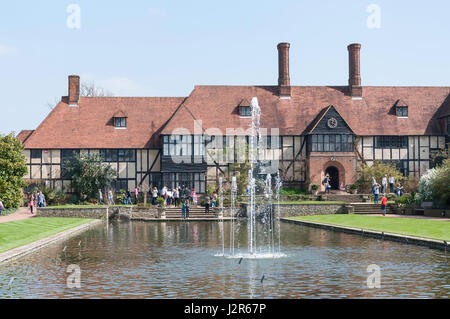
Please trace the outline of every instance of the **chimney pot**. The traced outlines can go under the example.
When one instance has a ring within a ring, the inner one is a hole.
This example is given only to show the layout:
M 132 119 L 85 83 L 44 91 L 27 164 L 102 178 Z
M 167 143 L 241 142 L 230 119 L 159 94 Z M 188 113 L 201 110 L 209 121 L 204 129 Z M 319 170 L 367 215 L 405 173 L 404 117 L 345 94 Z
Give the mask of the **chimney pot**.
M 289 71 L 289 53 L 290 43 L 283 42 L 277 45 L 278 53 L 278 57 L 279 75 L 278 79 L 279 93 L 280 97 L 291 97 L 291 91 Z
M 349 59 L 349 87 L 351 96 L 360 97 L 362 96 L 361 78 L 360 73 L 360 52 L 361 44 L 357 43 L 352 44 L 348 45 Z
M 74 105 L 78 104 L 79 100 L 80 90 L 80 77 L 77 75 L 69 75 L 68 80 L 69 80 L 68 91 L 69 97 L 68 95 L 69 101 L 69 105 Z

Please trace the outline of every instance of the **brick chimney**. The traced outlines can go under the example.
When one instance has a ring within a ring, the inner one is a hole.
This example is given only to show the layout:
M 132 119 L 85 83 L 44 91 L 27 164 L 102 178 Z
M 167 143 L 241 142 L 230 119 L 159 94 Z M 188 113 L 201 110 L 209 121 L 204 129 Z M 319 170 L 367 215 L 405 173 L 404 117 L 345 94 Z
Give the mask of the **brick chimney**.
M 79 100 L 80 90 L 80 77 L 77 75 L 69 75 L 68 79 L 69 81 L 68 89 L 68 93 L 69 105 L 77 105 Z
M 361 77 L 360 74 L 360 52 L 361 44 L 357 43 L 352 44 L 348 45 L 349 59 L 349 89 L 351 97 L 362 97 Z
M 279 94 L 280 98 L 290 98 L 291 94 L 291 90 L 289 72 L 289 51 L 290 43 L 280 43 L 277 45 L 278 53 L 278 57 L 279 75 L 278 82 L 279 90 Z

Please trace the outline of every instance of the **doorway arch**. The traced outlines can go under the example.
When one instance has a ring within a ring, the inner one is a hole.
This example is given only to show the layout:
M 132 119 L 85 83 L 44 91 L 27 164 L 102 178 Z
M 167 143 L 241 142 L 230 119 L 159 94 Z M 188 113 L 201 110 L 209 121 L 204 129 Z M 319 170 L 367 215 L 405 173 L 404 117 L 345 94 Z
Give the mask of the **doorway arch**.
M 327 175 L 328 174 L 330 178 L 329 181 L 331 188 L 332 189 L 336 190 L 339 189 L 340 182 L 339 179 L 339 169 L 335 166 L 331 166 L 333 165 L 329 166 L 325 169 L 325 175 Z

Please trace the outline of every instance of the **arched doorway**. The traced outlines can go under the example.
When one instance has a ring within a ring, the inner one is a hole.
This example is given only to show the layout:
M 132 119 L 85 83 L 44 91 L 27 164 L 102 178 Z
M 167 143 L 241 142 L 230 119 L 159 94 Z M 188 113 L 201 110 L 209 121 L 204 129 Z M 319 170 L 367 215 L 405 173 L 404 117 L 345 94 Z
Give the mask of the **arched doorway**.
M 330 178 L 330 183 L 331 189 L 339 189 L 339 169 L 334 166 L 328 166 L 325 170 L 325 175 L 328 174 Z

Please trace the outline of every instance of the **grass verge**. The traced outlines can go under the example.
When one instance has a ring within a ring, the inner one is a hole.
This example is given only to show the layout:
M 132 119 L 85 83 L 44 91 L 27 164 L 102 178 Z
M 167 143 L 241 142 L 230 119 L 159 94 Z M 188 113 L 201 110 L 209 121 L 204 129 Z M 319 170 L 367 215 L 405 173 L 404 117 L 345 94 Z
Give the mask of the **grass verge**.
M 331 215 L 301 216 L 289 217 L 290 219 L 305 221 L 321 223 L 367 230 L 380 231 L 387 233 L 392 233 L 432 239 L 450 241 L 450 222 L 448 221 L 412 218 L 401 218 L 377 216 L 347 215 L 335 214 Z
M 31 243 L 40 239 L 45 238 L 80 225 L 91 221 L 94 219 L 55 217 L 36 217 L 22 220 L 0 223 L 0 253 Z

